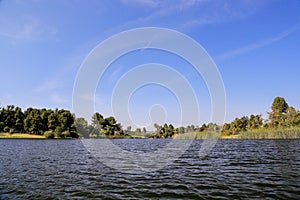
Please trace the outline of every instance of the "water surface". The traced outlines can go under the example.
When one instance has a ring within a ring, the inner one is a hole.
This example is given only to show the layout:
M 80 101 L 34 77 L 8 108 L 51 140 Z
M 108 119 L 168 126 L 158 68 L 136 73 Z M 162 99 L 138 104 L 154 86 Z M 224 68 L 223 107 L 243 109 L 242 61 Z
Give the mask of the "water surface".
M 1 139 L 0 144 L 1 151 L 0 156 L 0 199 L 86 199 L 90 198 L 103 199 L 226 199 L 300 199 L 300 140 L 219 140 L 209 155 L 201 160 L 198 156 L 198 152 L 201 146 L 201 141 L 194 141 L 189 150 L 171 165 L 154 172 L 139 174 L 133 174 L 123 173 L 106 166 L 97 160 L 85 149 L 80 140 L 43 140 Z M 112 142 L 125 149 L 137 152 L 153 151 L 168 142 L 163 140 L 125 139 L 119 139 Z

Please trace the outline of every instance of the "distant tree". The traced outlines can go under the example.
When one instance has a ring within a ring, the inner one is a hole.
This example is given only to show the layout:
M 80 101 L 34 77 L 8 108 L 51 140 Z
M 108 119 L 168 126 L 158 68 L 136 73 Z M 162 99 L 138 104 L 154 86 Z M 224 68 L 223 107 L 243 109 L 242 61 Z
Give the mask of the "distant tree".
M 72 131 L 72 126 L 74 123 L 74 117 L 70 111 L 64 110 L 63 109 L 58 111 L 58 118 L 59 126 L 61 127 L 62 131 L 62 132 L 67 131 Z
M 177 133 L 179 134 L 183 134 L 185 132 L 185 128 L 182 126 L 180 127 L 178 127 L 178 129 Z
M 283 97 L 276 97 L 273 102 L 272 105 L 272 112 L 285 113 L 289 106 L 288 105 Z
M 14 129 L 15 132 L 20 132 L 20 133 L 24 132 L 24 120 L 25 116 L 21 109 L 22 108 L 17 107 L 15 108 L 14 119 L 15 123 L 14 127 L 15 131 Z
M 263 124 L 263 117 L 262 119 L 261 115 L 251 115 L 248 122 L 247 129 L 249 130 L 256 129 L 260 128 Z
M 0 122 L 0 132 L 4 131 L 5 123 L 1 121 Z
M 17 108 L 13 105 L 8 105 L 6 108 L 2 108 L 1 111 L 1 121 L 4 122 L 5 126 L 9 127 L 11 129 L 15 129 L 16 120 L 15 115 L 16 109 L 20 109 L 18 108 Z
M 107 123 L 106 123 L 104 118 L 103 115 L 99 114 L 101 113 L 96 112 L 93 116 L 92 119 L 92 124 L 94 128 L 98 133 L 96 134 L 100 134 L 102 129 L 103 129 L 104 125 L 105 127 Z
M 128 126 L 126 129 L 127 132 L 130 133 L 132 128 L 131 126 Z
M 136 128 L 135 132 L 138 134 L 142 133 L 141 132 L 141 129 L 140 128 Z
M 55 111 L 50 113 L 48 117 L 48 130 L 53 130 L 53 131 L 60 125 L 58 119 L 58 110 Z
M 296 126 L 300 125 L 300 112 L 295 109 L 295 108 L 291 106 L 292 107 L 288 107 L 286 111 L 286 118 L 285 125 L 288 126 Z
M 222 127 L 221 131 L 221 135 L 223 135 L 227 136 L 232 135 L 231 126 L 231 124 L 229 123 L 224 123 L 224 125 Z
M 144 127 L 143 126 L 142 133 L 144 134 L 148 133 L 147 132 L 146 128 Z
M 216 123 L 212 123 L 212 122 L 207 125 L 207 130 L 213 132 L 218 132 L 220 128 Z
M 26 131 L 31 134 L 36 134 L 41 135 L 42 133 L 42 128 L 43 126 L 41 117 L 39 109 L 35 109 L 29 108 L 29 110 L 25 112 L 26 117 L 24 121 L 24 127 L 25 131 Z
M 116 119 L 112 116 L 105 118 L 103 123 L 101 124 L 102 128 L 102 133 L 103 133 L 108 136 L 110 135 L 114 135 L 116 131 L 121 131 L 121 125 L 117 123 Z
M 273 102 L 271 107 L 272 111 L 268 113 L 269 115 L 269 123 L 271 127 L 277 127 L 284 126 L 286 118 L 286 116 L 285 114 L 289 106 L 288 105 L 283 97 L 276 97 Z
M 203 132 L 207 130 L 207 128 L 208 128 L 206 124 L 205 123 L 199 128 L 199 132 Z
M 42 122 L 42 126 L 41 128 L 43 132 L 45 132 L 49 130 L 48 124 L 49 116 L 55 111 L 51 111 L 53 110 L 43 108 L 43 109 L 40 110 L 40 113 Z
M 240 118 L 235 118 L 235 120 L 234 121 L 230 123 L 230 130 L 233 135 L 235 135 L 243 131 L 246 131 L 247 129 L 249 118 L 245 116 L 244 116 Z
M 175 129 L 173 125 L 171 124 L 169 124 L 166 131 L 166 136 L 168 137 L 172 137 L 174 135 L 175 131 Z
M 80 117 L 81 118 L 76 118 L 75 120 L 75 124 L 77 131 L 80 136 L 84 138 L 88 138 L 90 133 L 90 132 L 87 121 L 84 118 Z

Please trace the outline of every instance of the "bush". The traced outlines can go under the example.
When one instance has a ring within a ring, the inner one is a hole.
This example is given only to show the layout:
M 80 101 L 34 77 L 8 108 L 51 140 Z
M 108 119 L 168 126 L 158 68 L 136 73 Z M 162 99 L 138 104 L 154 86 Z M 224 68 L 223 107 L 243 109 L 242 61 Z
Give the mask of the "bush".
M 62 131 L 62 136 L 63 138 L 67 138 L 70 137 L 70 132 L 68 131 L 64 131 L 63 133 Z
M 10 128 L 7 126 L 6 127 L 5 126 L 3 130 L 5 130 L 3 131 L 7 133 L 10 132 Z
M 63 138 L 64 136 L 62 132 L 62 128 L 58 126 L 58 128 L 57 126 L 54 132 L 55 132 L 55 137 L 58 138 Z
M 45 137 L 49 139 L 53 139 L 55 136 L 54 132 L 52 131 L 46 131 L 44 134 Z
M 77 132 L 75 131 L 71 131 L 70 133 L 70 137 L 73 138 L 78 138 L 79 136 Z
M 4 131 L 5 123 L 4 122 L 0 122 L 0 132 Z

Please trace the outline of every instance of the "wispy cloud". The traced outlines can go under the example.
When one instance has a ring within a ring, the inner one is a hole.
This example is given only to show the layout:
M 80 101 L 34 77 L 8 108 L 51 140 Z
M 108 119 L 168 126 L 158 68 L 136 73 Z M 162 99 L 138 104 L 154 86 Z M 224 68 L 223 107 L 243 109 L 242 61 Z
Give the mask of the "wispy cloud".
M 51 94 L 50 96 L 50 100 L 55 103 L 60 103 L 58 104 L 63 103 L 70 103 L 70 99 L 69 99 L 66 97 L 62 95 L 56 94 Z
M 197 4 L 202 1 L 198 0 L 198 1 L 190 0 L 186 0 L 186 1 L 182 0 L 178 1 L 160 1 L 148 0 L 150 1 L 144 0 L 140 1 L 136 0 L 125 0 L 127 1 L 122 1 L 124 2 L 130 5 L 131 5 L 132 2 L 138 2 L 140 3 L 134 5 L 140 5 L 140 6 L 153 8 L 153 11 L 149 14 L 145 16 L 142 16 L 134 20 L 130 21 L 123 25 L 123 27 L 127 27 L 143 25 L 149 23 L 156 21 L 156 20 L 167 16 L 177 12 L 180 12 L 192 6 Z
M 59 81 L 55 80 L 49 80 L 51 81 L 47 81 L 45 82 L 33 89 L 34 92 L 46 92 L 52 90 L 54 90 L 60 87 L 63 84 Z
M 242 19 L 253 14 L 267 3 L 262 1 L 254 0 L 250 1 L 246 0 L 236 1 L 200 0 L 176 0 L 164 1 L 146 0 L 142 1 L 134 0 L 123 0 L 123 3 L 129 6 L 141 7 L 145 7 L 153 10 L 145 16 L 141 16 L 118 27 L 118 29 L 123 29 L 136 27 L 143 26 L 153 26 L 162 25 L 181 30 L 190 29 L 200 26 L 210 24 L 220 23 L 224 23 L 237 20 Z M 162 19 L 169 18 L 172 23 L 164 24 L 159 24 L 166 20 L 161 20 Z M 172 19 L 175 17 L 177 19 Z
M 0 20 L 0 40 L 1 38 L 5 39 L 9 39 L 13 41 L 26 40 L 38 40 L 47 38 L 55 36 L 57 34 L 58 30 L 54 28 L 49 26 L 36 17 L 31 16 L 27 15 L 23 15 L 18 16 L 6 16 L 6 20 Z
M 237 56 L 255 50 L 272 44 L 283 39 L 296 31 L 300 29 L 300 24 L 297 24 L 292 27 L 272 37 L 259 41 L 256 42 L 252 44 L 247 45 L 225 53 L 221 55 L 214 57 L 217 59 L 224 59 Z
M 121 0 L 122 3 L 128 5 L 141 6 L 152 7 L 156 7 L 160 2 L 161 1 L 153 0 Z
M 174 7 L 174 6 L 181 9 L 181 10 L 195 5 L 200 3 L 208 1 L 209 0 L 163 0 L 165 1 L 157 0 L 122 0 L 121 2 L 126 5 L 128 5 L 138 7 L 145 7 L 156 8 L 160 8 L 164 9 L 170 7 Z

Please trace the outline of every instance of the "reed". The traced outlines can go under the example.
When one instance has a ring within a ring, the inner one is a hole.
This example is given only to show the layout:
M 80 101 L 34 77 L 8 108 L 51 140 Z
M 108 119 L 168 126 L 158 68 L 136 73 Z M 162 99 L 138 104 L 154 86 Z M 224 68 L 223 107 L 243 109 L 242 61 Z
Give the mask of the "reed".
M 242 132 L 236 137 L 239 139 L 299 139 L 300 137 L 300 127 L 293 127 L 289 128 L 285 128 L 269 129 L 263 128 L 251 130 L 243 132 Z

